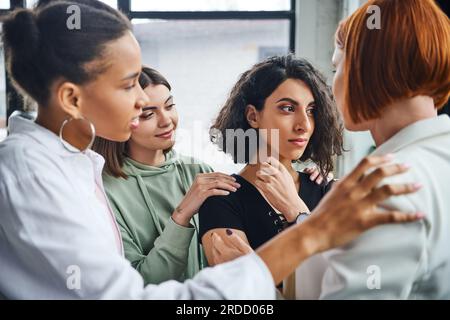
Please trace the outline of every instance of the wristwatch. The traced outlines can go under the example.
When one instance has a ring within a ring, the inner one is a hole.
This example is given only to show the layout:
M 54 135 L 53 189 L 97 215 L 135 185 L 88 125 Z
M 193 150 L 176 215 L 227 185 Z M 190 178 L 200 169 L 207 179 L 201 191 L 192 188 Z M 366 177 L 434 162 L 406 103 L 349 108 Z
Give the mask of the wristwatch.
M 296 223 L 299 224 L 301 223 L 308 218 L 311 214 L 310 212 L 300 212 L 297 217 L 296 219 Z

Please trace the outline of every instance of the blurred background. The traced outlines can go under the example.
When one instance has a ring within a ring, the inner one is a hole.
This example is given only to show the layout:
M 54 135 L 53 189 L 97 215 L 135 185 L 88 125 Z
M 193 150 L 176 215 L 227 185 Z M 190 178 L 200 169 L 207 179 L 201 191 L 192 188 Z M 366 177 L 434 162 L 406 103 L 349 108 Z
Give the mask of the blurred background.
M 209 140 L 209 127 L 239 75 L 266 57 L 294 52 L 299 56 L 309 59 L 327 78 L 330 84 L 332 79 L 331 57 L 334 49 L 333 38 L 339 21 L 349 15 L 362 4 L 363 0 L 165 0 L 103 0 L 108 4 L 123 11 L 133 22 L 135 34 L 142 48 L 143 63 L 158 70 L 170 81 L 180 118 L 175 149 L 184 154 L 193 156 L 210 164 L 217 170 L 229 173 L 235 172 L 241 168 L 222 154 Z M 15 110 L 29 109 L 33 104 L 23 100 L 13 89 L 5 71 L 3 50 L 0 50 L 0 142 L 6 135 L 7 117 Z M 373 149 L 374 143 L 367 132 L 357 133 L 345 132 L 345 149 L 350 150 L 337 160 L 336 176 L 340 177 Z M 0 15 L 6 14 L 16 7 L 33 7 L 35 0 L 0 0 Z M 439 3 L 448 14 L 450 0 L 444 0 Z

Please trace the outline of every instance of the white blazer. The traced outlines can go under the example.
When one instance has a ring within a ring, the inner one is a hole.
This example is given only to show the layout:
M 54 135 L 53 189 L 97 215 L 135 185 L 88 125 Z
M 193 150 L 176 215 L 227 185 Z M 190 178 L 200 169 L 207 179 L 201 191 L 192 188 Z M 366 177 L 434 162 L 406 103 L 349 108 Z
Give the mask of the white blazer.
M 111 218 L 107 209 L 95 196 L 95 182 L 101 185 L 101 173 L 104 162 L 103 158 L 94 152 L 72 153 L 65 149 L 55 134 L 29 120 L 16 116 L 10 118 L 9 127 L 10 135 L 0 145 L 0 295 L 10 299 L 70 299 L 74 298 L 95 299 L 275 299 L 275 292 L 272 276 L 262 260 L 254 253 L 234 261 L 202 271 L 193 279 L 182 284 L 175 281 L 169 281 L 157 286 L 151 285 L 144 287 L 142 278 L 122 255 L 121 245 L 117 246 L 114 230 L 117 226 Z
M 450 299 L 450 195 L 448 191 L 450 180 L 450 118 L 443 115 L 438 117 L 417 122 L 403 129 L 375 150 L 373 155 L 394 154 L 395 162 L 411 164 L 412 168 L 407 173 L 387 179 L 382 183 L 420 183 L 424 186 L 419 192 L 410 195 L 394 197 L 383 203 L 383 207 L 397 209 L 407 212 L 422 212 L 427 215 L 423 221 L 406 224 L 388 225 L 380 226 L 366 232 L 360 237 L 348 245 L 313 257 L 308 260 L 297 269 L 296 297 L 300 299 L 313 299 L 317 298 L 328 299 Z

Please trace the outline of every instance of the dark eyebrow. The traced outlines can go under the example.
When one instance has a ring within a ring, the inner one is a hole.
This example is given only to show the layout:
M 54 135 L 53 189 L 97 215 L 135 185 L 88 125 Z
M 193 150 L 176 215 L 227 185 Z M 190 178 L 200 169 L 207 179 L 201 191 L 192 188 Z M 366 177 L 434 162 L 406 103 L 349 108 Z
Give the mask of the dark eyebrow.
M 142 111 L 153 110 L 157 109 L 159 107 L 153 106 L 147 106 L 143 108 Z M 166 99 L 165 104 L 174 97 L 172 95 L 170 96 Z
M 124 81 L 136 78 L 137 77 L 140 75 L 140 72 L 135 72 L 137 73 L 134 73 L 130 75 L 125 77 L 126 78 L 121 79 L 121 81 Z
M 279 100 L 278 99 L 277 103 L 280 102 L 284 101 L 289 102 L 295 105 L 295 106 L 299 106 L 299 103 L 296 101 L 290 98 L 283 98 Z M 311 107 L 310 106 L 315 104 L 315 101 L 311 101 L 307 106 L 307 107 Z
M 171 95 L 170 95 L 165 102 L 165 104 L 174 97 Z
M 296 106 L 300 105 L 299 104 L 298 102 L 290 98 L 282 98 L 278 100 L 277 103 L 279 102 L 286 101 L 284 102 L 289 102 L 295 105 Z

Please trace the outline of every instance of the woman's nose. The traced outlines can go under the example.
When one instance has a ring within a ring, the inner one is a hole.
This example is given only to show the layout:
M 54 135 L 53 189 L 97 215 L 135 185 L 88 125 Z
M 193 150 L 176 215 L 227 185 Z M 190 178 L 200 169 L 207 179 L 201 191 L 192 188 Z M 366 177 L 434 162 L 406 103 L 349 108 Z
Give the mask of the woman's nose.
M 139 93 L 137 98 L 136 105 L 135 105 L 137 109 L 141 109 L 149 104 L 150 102 L 149 98 L 142 88 L 139 85 L 138 87 Z
M 306 113 L 307 112 L 303 112 L 298 116 L 295 129 L 297 131 L 309 132 L 311 129 L 311 123 L 310 119 Z
M 141 109 L 148 105 L 149 101 L 145 99 L 139 99 L 136 101 L 135 108 L 137 109 Z
M 162 109 L 159 118 L 159 126 L 161 127 L 165 127 L 169 126 L 172 122 L 169 112 L 165 111 L 167 110 Z

